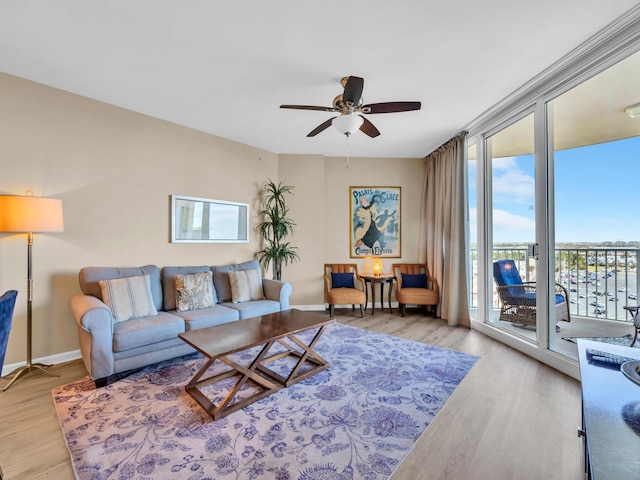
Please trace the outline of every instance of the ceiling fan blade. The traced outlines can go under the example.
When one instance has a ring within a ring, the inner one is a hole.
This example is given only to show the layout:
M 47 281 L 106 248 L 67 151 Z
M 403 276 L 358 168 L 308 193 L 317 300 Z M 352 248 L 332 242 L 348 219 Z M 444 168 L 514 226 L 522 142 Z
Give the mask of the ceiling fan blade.
M 362 96 L 364 81 L 362 77 L 349 76 L 344 88 L 343 101 L 346 105 L 349 101 L 350 102 L 356 105 L 360 102 Z
M 381 103 L 375 103 L 362 106 L 363 113 L 377 114 L 382 113 L 389 113 L 410 111 L 419 110 L 421 109 L 421 102 L 385 102 Z
M 374 138 L 380 135 L 380 133 L 378 129 L 367 119 L 366 118 L 361 116 L 362 117 L 364 121 L 360 128 L 361 131 L 367 135 L 372 138 Z
M 314 137 L 314 136 L 328 128 L 332 124 L 332 120 L 337 117 L 332 117 L 318 126 L 308 134 L 307 133 L 307 137 Z
M 336 110 L 332 107 L 314 106 L 304 105 L 281 105 L 280 108 L 287 109 L 313 110 L 318 111 L 325 111 L 332 112 Z

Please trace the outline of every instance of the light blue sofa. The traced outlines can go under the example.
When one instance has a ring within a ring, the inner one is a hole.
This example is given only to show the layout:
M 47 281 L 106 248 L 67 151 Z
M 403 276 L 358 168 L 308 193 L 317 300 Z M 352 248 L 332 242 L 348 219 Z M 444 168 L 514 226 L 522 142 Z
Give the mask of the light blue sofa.
M 90 375 L 98 386 L 105 385 L 110 376 L 190 353 L 195 350 L 177 337 L 179 333 L 289 309 L 289 299 L 292 289 L 290 283 L 262 278 L 265 299 L 236 303 L 231 302 L 231 290 L 228 272 L 234 270 L 248 270 L 259 267 L 258 260 L 233 265 L 219 266 L 181 266 L 160 268 L 155 265 L 124 268 L 98 267 L 84 267 L 79 274 L 80 287 L 82 292 L 73 296 L 69 303 L 78 327 L 80 348 L 83 360 Z M 103 302 L 99 280 L 149 275 L 153 300 L 158 315 L 134 319 L 115 323 L 110 308 Z M 212 270 L 214 301 L 214 307 L 185 311 L 176 311 L 176 299 L 174 275 L 198 273 Z

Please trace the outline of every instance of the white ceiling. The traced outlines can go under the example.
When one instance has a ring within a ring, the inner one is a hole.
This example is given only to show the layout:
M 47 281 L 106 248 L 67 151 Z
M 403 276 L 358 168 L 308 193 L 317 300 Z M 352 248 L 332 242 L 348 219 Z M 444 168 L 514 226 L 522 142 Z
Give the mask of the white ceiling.
M 299 0 L 190 0 L 113 0 L 98 2 L 82 0 L 0 0 L 0 71 L 273 152 L 343 156 L 347 151 L 347 140 L 331 127 L 312 139 L 305 134 L 333 115 L 327 112 L 278 109 L 280 104 L 332 105 L 332 99 L 342 91 L 339 78 L 353 74 L 365 78 L 364 102 L 422 101 L 422 111 L 367 116 L 383 134 L 373 140 L 359 131 L 349 139 L 348 153 L 353 157 L 422 157 L 459 132 L 468 123 L 637 4 L 635 0 L 542 0 L 519 2 L 512 0 L 463 1 L 399 0 L 366 0 L 307 2 Z

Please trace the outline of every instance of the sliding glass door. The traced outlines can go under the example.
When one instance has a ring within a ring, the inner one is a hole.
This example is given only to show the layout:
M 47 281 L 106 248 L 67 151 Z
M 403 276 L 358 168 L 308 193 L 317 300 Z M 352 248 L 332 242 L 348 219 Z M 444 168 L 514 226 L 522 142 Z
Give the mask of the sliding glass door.
M 537 269 L 536 246 L 536 223 L 534 133 L 534 116 L 532 112 L 487 136 L 484 143 L 490 216 L 489 220 L 488 239 L 489 253 L 487 265 L 491 274 L 491 279 L 487 284 L 490 289 L 491 299 L 487 322 L 535 342 L 537 297 L 536 292 Z
M 637 306 L 640 293 L 640 223 L 636 219 L 636 208 L 640 201 L 640 94 L 640 52 L 630 51 L 613 59 L 555 90 L 535 93 L 520 104 L 510 119 L 495 119 L 471 135 L 468 156 L 469 185 L 470 273 L 472 315 L 481 325 L 483 331 L 556 367 L 575 372 L 569 360 L 577 359 L 576 337 L 622 337 L 634 332 L 625 306 Z

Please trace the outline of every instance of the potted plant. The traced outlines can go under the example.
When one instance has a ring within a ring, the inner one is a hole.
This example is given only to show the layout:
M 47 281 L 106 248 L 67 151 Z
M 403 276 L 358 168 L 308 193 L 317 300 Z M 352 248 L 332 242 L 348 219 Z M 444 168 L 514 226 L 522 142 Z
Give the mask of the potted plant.
M 284 241 L 285 237 L 293 233 L 296 224 L 287 217 L 289 209 L 286 204 L 285 196 L 291 194 L 294 187 L 285 185 L 281 181 L 277 186 L 273 181 L 267 180 L 261 190 L 262 202 L 262 209 L 257 213 L 263 220 L 256 226 L 263 240 L 263 249 L 256 254 L 263 266 L 267 269 L 271 264 L 274 280 L 281 280 L 281 273 L 282 265 L 299 259 L 296 248 Z

